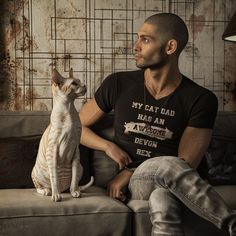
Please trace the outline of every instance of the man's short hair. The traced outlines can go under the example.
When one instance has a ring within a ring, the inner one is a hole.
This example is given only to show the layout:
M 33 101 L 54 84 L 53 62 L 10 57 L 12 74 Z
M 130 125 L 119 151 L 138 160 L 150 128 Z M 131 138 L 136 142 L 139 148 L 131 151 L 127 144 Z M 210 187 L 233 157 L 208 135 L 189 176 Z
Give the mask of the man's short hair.
M 157 31 L 160 35 L 160 38 L 164 40 L 164 42 L 166 42 L 171 39 L 175 39 L 177 42 L 177 54 L 179 55 L 182 51 L 186 45 L 188 41 L 188 31 L 187 27 L 185 23 L 178 15 L 170 13 L 160 13 L 151 16 L 146 19 L 144 23 L 147 23 L 152 24 L 157 26 Z

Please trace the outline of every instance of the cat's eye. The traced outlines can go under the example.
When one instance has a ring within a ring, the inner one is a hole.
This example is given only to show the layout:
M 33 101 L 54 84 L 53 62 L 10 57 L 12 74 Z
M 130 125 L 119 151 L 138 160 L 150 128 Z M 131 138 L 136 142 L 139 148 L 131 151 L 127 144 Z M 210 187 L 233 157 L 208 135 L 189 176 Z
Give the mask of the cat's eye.
M 74 81 L 70 84 L 77 86 L 78 85 L 77 82 Z

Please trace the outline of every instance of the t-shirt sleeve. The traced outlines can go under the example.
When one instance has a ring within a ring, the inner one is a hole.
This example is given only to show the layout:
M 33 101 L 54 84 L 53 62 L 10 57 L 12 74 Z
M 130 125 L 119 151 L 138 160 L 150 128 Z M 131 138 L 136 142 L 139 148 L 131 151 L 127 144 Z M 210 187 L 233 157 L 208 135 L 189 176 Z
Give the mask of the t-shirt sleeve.
M 115 107 L 115 103 L 117 95 L 117 80 L 115 74 L 112 74 L 105 78 L 105 79 L 95 93 L 94 97 L 99 108 L 106 113 L 110 112 Z
M 208 128 L 212 129 L 214 126 L 214 124 L 218 109 L 218 101 L 216 96 L 212 92 L 208 91 L 201 96 L 199 96 L 199 97 L 192 107 L 189 121 L 188 126 L 199 128 Z

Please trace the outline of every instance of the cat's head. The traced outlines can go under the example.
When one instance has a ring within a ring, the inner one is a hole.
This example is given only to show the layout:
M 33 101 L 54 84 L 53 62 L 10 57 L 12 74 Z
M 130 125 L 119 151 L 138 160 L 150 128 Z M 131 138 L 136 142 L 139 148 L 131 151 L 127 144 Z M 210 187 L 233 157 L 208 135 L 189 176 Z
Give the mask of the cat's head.
M 72 99 L 77 97 L 82 96 L 87 92 L 86 87 L 79 79 L 75 79 L 73 76 L 73 71 L 74 70 L 70 69 L 69 74 L 69 78 L 65 78 L 61 75 L 59 73 L 56 69 L 53 69 L 52 76 L 52 91 L 54 95 L 56 94 L 60 96 L 71 98 L 73 98 Z

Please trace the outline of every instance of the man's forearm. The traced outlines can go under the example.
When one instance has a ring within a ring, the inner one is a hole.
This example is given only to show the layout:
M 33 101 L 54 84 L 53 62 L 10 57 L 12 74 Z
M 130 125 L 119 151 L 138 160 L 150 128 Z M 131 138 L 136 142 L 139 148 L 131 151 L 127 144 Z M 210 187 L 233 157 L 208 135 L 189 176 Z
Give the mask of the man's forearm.
M 82 131 L 80 143 L 92 149 L 94 149 L 104 151 L 108 148 L 110 141 L 107 140 L 102 138 L 95 133 L 89 128 L 88 127 L 82 126 Z

